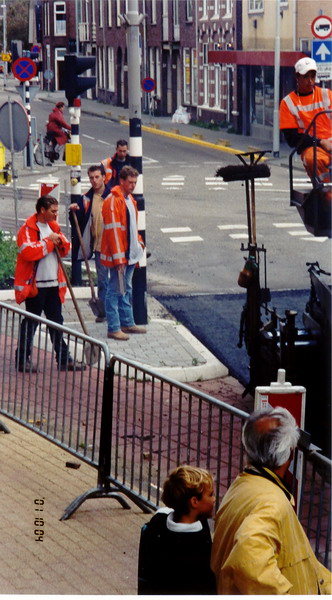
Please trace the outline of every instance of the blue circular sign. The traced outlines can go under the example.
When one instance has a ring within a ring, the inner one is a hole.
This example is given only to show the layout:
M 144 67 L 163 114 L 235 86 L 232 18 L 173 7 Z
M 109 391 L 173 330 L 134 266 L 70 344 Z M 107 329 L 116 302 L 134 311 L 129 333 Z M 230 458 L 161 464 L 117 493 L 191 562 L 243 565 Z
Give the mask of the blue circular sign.
M 14 76 L 21 81 L 28 81 L 36 75 L 37 71 L 37 66 L 35 62 L 29 58 L 25 57 L 21 57 L 14 61 L 12 67 L 12 71 Z
M 151 92 L 155 90 L 156 84 L 155 85 L 155 80 L 149 77 L 147 77 L 142 81 L 141 85 L 143 90 L 147 92 Z

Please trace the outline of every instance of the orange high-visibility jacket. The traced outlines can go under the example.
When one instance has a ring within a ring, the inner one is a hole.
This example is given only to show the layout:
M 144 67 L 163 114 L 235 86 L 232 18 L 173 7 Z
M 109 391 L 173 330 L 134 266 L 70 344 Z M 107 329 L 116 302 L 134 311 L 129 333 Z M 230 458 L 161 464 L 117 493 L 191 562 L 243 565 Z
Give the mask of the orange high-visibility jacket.
M 332 92 L 327 88 L 322 88 L 315 86 L 312 94 L 304 95 L 299 95 L 294 91 L 285 97 L 280 104 L 280 129 L 298 129 L 298 133 L 303 133 L 307 128 L 315 115 L 319 112 L 324 110 L 328 110 L 332 108 Z M 329 139 L 332 135 L 331 115 L 324 114 L 316 119 L 316 137 L 320 139 Z M 308 133 L 313 136 L 313 127 Z
M 106 266 L 112 268 L 118 265 L 128 263 L 127 255 L 129 248 L 128 235 L 126 202 L 120 186 L 115 186 L 105 200 L 103 204 L 102 213 L 104 224 L 101 247 L 101 263 Z M 131 194 L 128 195 L 134 205 L 136 214 L 136 224 L 138 216 L 137 203 Z M 139 241 L 144 248 L 143 238 L 137 233 Z
M 48 238 L 40 239 L 40 232 L 37 223 L 37 212 L 27 219 L 18 232 L 17 237 L 18 253 L 15 273 L 14 286 L 16 302 L 20 304 L 28 297 L 33 297 L 37 295 L 38 291 L 35 280 L 38 263 L 38 261 L 54 250 L 54 243 Z M 62 244 L 59 248 L 60 256 L 66 256 L 70 249 L 70 243 L 61 232 L 59 225 L 56 221 L 50 221 L 49 225 L 53 232 L 61 235 Z M 59 296 L 62 303 L 64 302 L 66 290 L 66 281 L 60 263 L 58 269 Z
M 108 157 L 101 161 L 102 166 L 104 167 L 105 175 L 105 184 L 107 184 L 112 178 L 113 169 L 112 166 L 112 158 L 114 157 Z

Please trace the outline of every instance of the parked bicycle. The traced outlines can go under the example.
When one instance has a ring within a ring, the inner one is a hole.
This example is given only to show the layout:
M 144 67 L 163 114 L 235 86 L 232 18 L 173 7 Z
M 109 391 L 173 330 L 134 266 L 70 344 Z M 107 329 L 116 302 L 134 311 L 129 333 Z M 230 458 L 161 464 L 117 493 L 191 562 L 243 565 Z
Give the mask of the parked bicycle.
M 44 156 L 48 161 L 48 165 L 52 164 L 60 158 L 60 154 L 63 147 L 63 160 L 65 160 L 65 145 L 60 145 L 56 143 L 54 135 L 51 133 L 47 133 L 43 138 L 42 134 L 37 140 L 37 142 L 34 147 L 34 156 L 35 162 L 39 165 L 45 165 Z M 67 136 L 67 142 L 71 141 L 70 140 L 70 133 L 68 130 L 64 130 Z

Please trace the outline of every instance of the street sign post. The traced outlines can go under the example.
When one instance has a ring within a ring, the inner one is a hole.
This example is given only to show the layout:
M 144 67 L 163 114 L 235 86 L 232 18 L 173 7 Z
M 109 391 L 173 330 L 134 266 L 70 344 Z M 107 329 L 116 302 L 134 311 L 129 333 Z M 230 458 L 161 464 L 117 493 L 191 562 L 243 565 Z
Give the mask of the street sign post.
M 20 80 L 24 82 L 29 81 L 36 76 L 37 70 L 37 66 L 35 62 L 29 58 L 25 57 L 20 57 L 13 62 L 12 68 L 13 76 Z
M 332 19 L 328 16 L 324 15 L 320 15 L 314 19 L 311 25 L 311 30 L 314 37 L 321 39 L 326 39 L 331 37 L 332 31 Z
M 327 40 L 312 40 L 312 58 L 316 61 L 317 67 L 317 75 L 319 79 L 327 80 L 332 79 L 332 39 Z
M 51 81 L 54 77 L 54 72 L 52 70 L 48 69 L 44 71 L 44 77 L 46 81 Z

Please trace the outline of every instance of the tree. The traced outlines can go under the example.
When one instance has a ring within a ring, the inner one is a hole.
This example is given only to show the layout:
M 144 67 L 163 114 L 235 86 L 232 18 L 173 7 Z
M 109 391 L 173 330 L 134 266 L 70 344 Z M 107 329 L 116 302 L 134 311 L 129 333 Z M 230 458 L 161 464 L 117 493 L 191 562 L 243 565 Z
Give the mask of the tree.
M 30 0 L 6 0 L 7 26 L 7 49 L 10 49 L 10 44 L 12 40 L 22 40 L 24 49 L 28 49 L 29 45 L 28 41 L 29 19 L 29 10 Z M 1 19 L 0 32 L 0 40 L 3 41 L 3 19 Z

